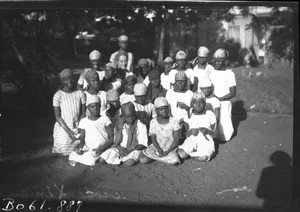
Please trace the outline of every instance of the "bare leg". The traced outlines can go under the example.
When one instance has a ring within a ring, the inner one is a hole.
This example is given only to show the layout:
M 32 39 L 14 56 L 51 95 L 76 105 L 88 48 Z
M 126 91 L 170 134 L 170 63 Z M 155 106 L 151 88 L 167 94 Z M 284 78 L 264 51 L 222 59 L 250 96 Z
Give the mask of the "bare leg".
M 147 164 L 153 162 L 154 160 L 149 158 L 142 153 L 141 154 L 139 159 L 141 164 Z

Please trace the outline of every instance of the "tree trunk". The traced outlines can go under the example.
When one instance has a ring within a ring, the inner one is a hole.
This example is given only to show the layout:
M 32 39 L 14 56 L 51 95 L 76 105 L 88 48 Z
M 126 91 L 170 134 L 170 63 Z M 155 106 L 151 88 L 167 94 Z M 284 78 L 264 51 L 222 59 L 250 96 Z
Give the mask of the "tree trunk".
M 158 59 L 157 63 L 162 63 L 163 61 L 163 54 L 164 48 L 165 32 L 165 27 L 166 23 L 165 22 L 167 21 L 163 20 L 161 27 L 161 30 L 159 44 Z

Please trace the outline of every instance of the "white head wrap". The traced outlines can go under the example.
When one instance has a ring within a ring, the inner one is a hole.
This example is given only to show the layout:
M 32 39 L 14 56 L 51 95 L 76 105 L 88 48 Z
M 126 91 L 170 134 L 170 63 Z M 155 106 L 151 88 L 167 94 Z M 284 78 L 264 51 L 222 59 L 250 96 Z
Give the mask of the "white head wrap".
M 90 60 L 96 60 L 101 59 L 101 53 L 99 51 L 95 50 L 93 50 L 89 55 Z

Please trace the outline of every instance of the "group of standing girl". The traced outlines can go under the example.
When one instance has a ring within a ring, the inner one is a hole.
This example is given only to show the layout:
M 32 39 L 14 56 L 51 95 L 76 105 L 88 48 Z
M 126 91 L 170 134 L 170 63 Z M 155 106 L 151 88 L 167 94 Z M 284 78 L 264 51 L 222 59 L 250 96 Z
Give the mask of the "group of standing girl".
M 138 61 L 137 69 L 133 69 L 133 54 L 127 51 L 128 37 L 123 35 L 119 37 L 119 50 L 111 55 L 110 62 L 100 68 L 101 53 L 95 49 L 90 55 L 91 67 L 84 70 L 80 76 L 76 86 L 72 70 L 66 69 L 60 72 L 62 87 L 54 94 L 53 103 L 56 120 L 53 133 L 54 142 L 53 153 L 69 156 L 69 165 L 74 166 L 79 163 L 91 166 L 100 163 L 132 165 L 150 163 L 154 160 L 169 164 L 179 164 L 186 159 L 191 158 L 201 161 L 209 161 L 215 155 L 215 142 L 230 140 L 234 131 L 231 118 L 231 100 L 236 94 L 236 85 L 235 76 L 232 70 L 226 68 L 229 54 L 226 49 L 218 49 L 213 55 L 211 66 L 208 62 L 209 50 L 202 45 L 198 50 L 198 54 L 192 63 L 187 63 L 185 51 L 177 51 L 174 62 L 170 56 L 164 60 L 164 73 L 159 72 L 149 59 L 143 58 Z

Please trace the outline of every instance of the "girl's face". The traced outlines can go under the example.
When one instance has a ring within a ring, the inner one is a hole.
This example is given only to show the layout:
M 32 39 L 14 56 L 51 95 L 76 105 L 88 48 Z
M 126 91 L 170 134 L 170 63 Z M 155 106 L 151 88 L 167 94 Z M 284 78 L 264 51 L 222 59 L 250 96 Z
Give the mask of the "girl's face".
M 200 113 L 205 109 L 206 103 L 205 101 L 201 99 L 202 100 L 197 100 L 199 99 L 195 100 L 192 102 L 192 107 L 194 112 L 199 113 Z
M 164 63 L 165 72 L 169 72 L 171 70 L 172 64 L 173 63 L 171 63 L 167 62 L 169 63 Z
M 119 41 L 119 45 L 120 49 L 125 50 L 126 50 L 128 46 L 128 42 L 126 41 Z
M 201 90 L 205 95 L 205 97 L 207 97 L 211 95 L 213 90 L 213 88 L 211 87 L 202 87 L 200 88 Z
M 135 111 L 127 109 L 128 110 L 123 110 L 122 113 L 124 117 L 125 123 L 129 125 L 133 124 L 136 120 L 137 119 Z
M 147 76 L 149 74 L 150 68 L 148 65 L 142 65 L 144 66 L 140 66 L 142 72 L 144 76 Z
M 156 88 L 160 85 L 160 78 L 151 78 L 153 79 L 149 79 L 149 80 L 153 86 L 153 87 L 157 87 Z
M 92 69 L 95 70 L 99 70 L 100 68 L 100 59 L 96 60 L 90 60 L 90 61 L 92 65 Z
M 119 100 L 115 101 L 107 101 L 108 104 L 111 105 L 116 108 L 120 108 L 120 104 L 121 105 Z
M 136 101 L 138 104 L 145 105 L 147 98 L 147 96 L 145 95 L 141 95 L 143 96 L 135 96 Z
M 184 90 L 187 82 L 186 78 L 185 80 L 175 80 L 175 83 L 179 91 L 180 89 L 181 91 Z
M 125 85 L 125 89 L 126 93 L 131 94 L 135 93 L 134 92 L 134 85 L 136 84 L 132 83 L 129 83 Z
M 198 64 L 201 65 L 205 65 L 206 64 L 208 59 L 206 58 L 208 57 L 199 57 L 198 55 Z
M 225 68 L 226 60 L 228 59 L 224 58 L 215 58 L 213 61 L 214 68 L 217 70 L 221 70 Z
M 89 111 L 91 116 L 94 117 L 98 117 L 100 114 L 100 103 L 92 103 L 87 106 L 87 107 Z
M 74 90 L 76 85 L 76 82 L 73 74 L 71 75 L 69 75 L 65 77 L 61 80 L 62 85 L 67 88 L 71 90 Z
M 95 76 L 95 77 L 88 79 L 87 78 L 87 82 L 89 86 L 90 87 L 95 90 L 98 90 L 100 86 L 100 83 L 99 76 Z
M 186 64 L 186 60 L 184 59 L 177 59 L 176 62 L 178 66 L 179 69 L 183 69 L 184 68 Z
M 117 63 L 118 68 L 125 69 L 126 69 L 128 60 L 127 57 L 128 56 L 122 55 L 121 55 L 118 60 Z
M 168 118 L 169 116 L 169 107 L 167 106 L 164 106 L 157 108 L 156 111 L 158 115 L 159 116 L 163 118 Z
M 106 78 L 111 79 L 112 77 L 113 79 L 116 73 L 116 70 L 114 68 L 110 67 L 105 67 L 105 74 Z

